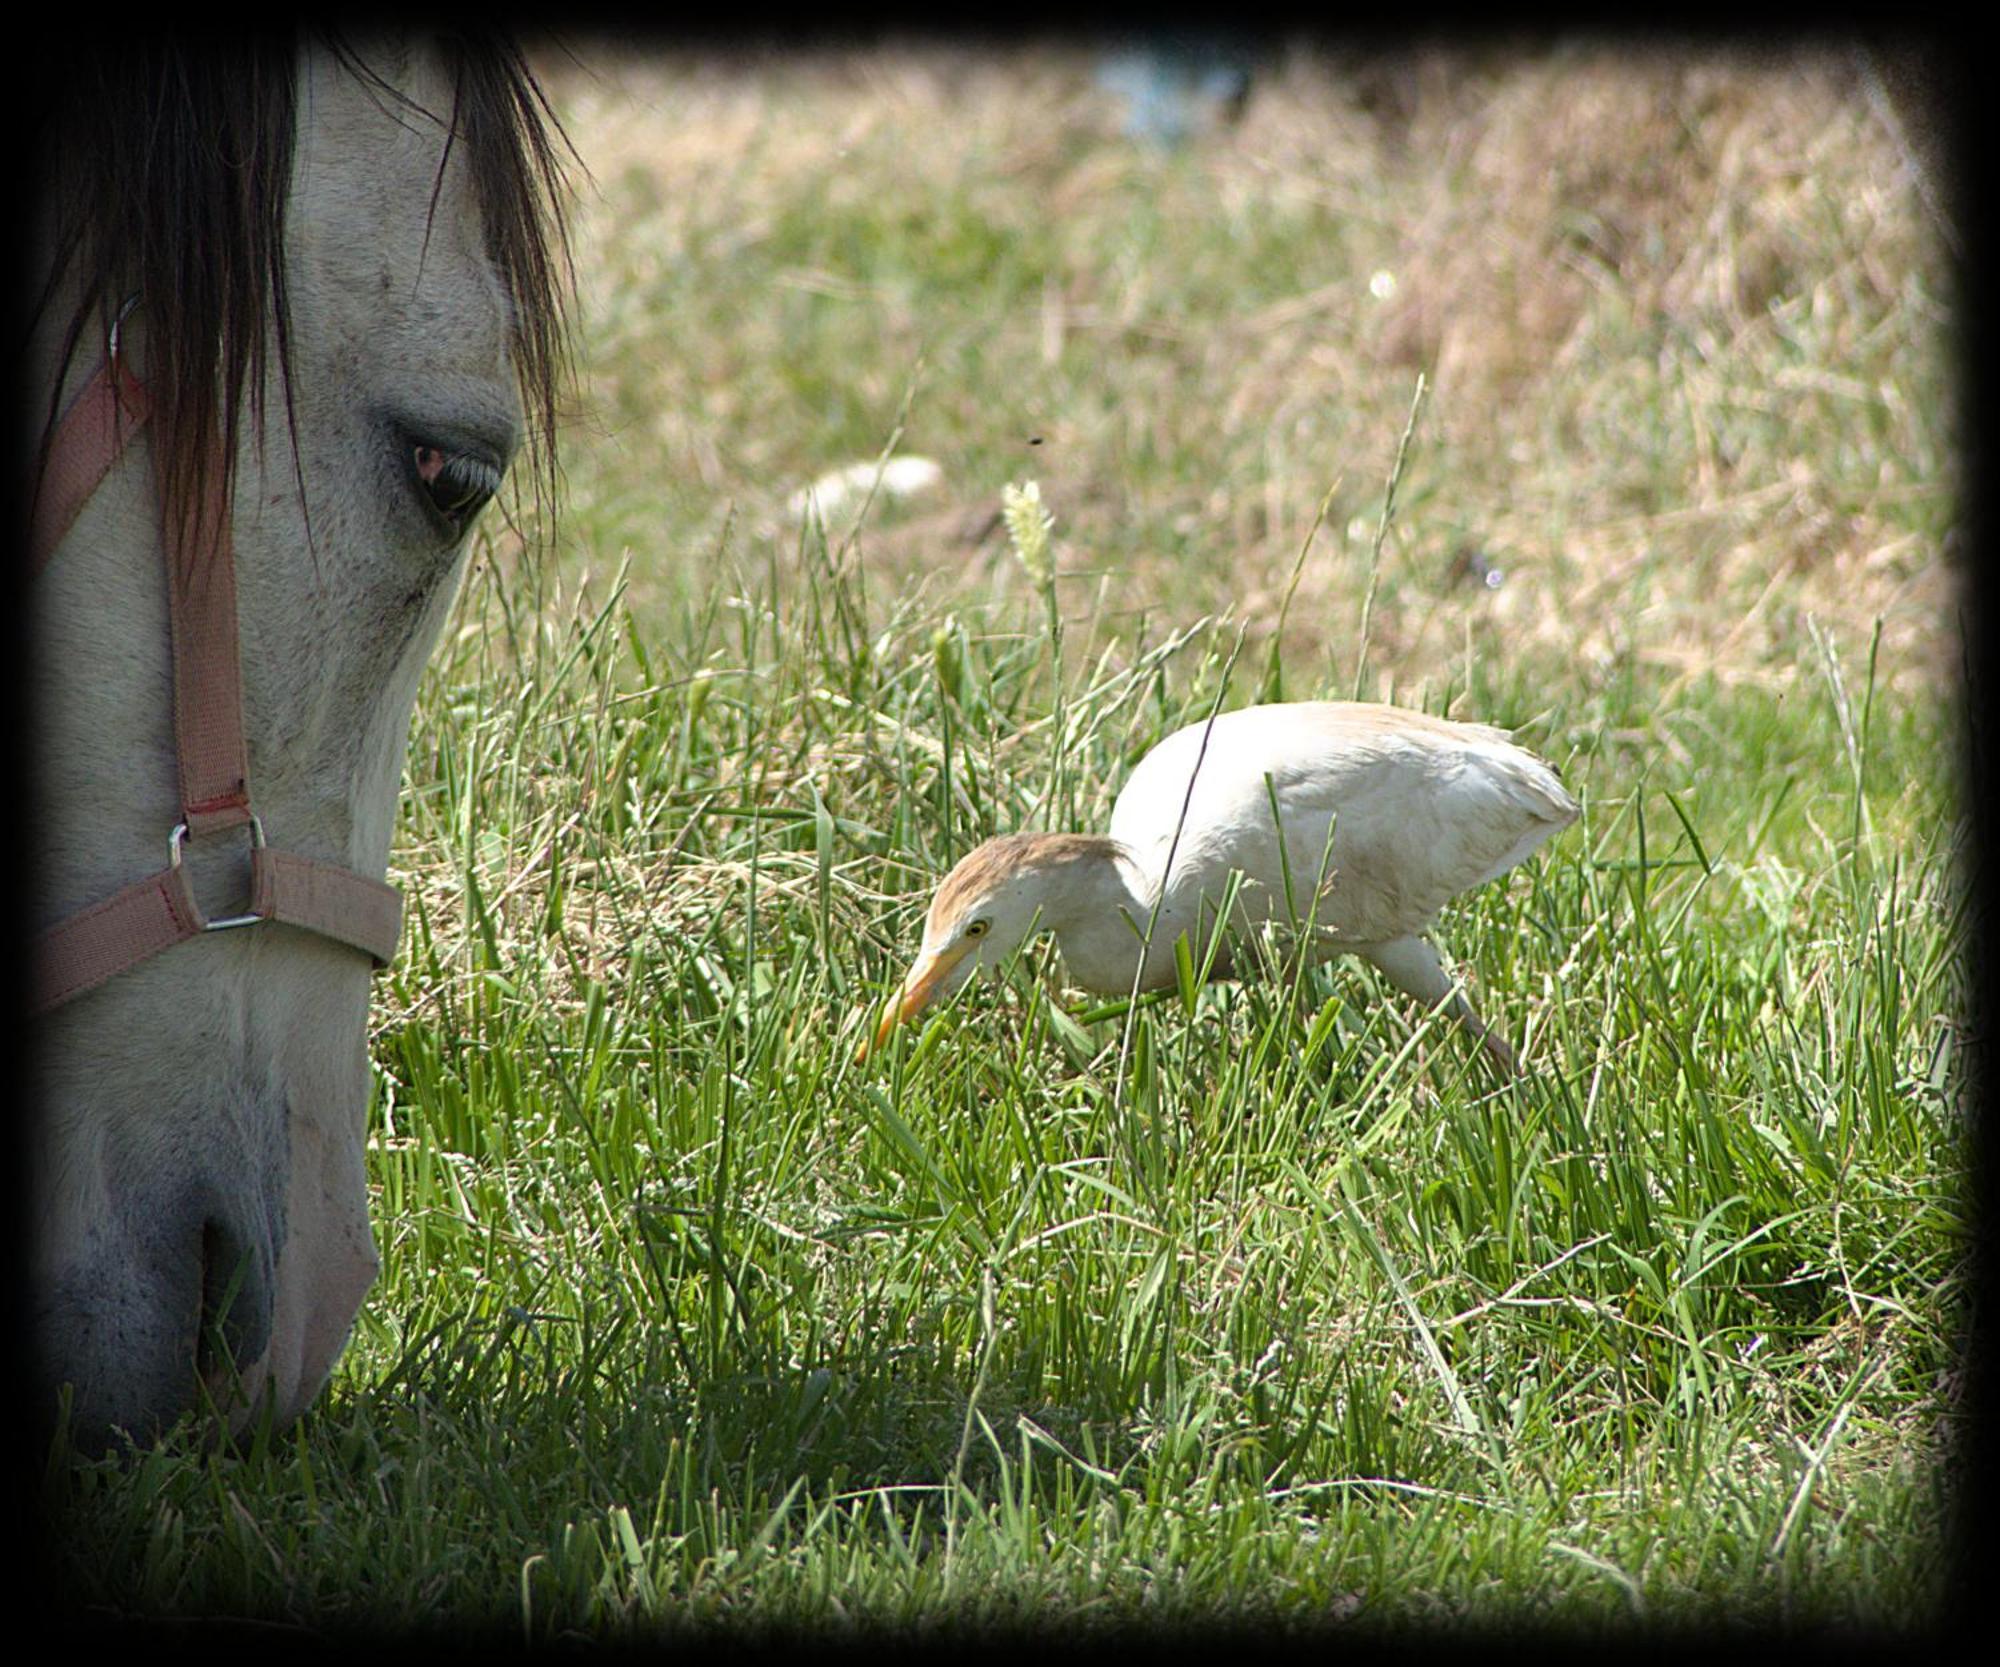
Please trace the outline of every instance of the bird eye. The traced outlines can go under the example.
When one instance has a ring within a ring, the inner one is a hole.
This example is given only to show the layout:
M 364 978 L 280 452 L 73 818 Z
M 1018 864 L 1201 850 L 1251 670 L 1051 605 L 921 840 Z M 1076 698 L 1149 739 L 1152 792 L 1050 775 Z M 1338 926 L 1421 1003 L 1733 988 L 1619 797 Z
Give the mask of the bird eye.
M 982 918 L 970 922 L 965 929 L 964 936 L 970 939 L 974 939 L 984 936 L 990 928 L 991 923 L 989 919 Z

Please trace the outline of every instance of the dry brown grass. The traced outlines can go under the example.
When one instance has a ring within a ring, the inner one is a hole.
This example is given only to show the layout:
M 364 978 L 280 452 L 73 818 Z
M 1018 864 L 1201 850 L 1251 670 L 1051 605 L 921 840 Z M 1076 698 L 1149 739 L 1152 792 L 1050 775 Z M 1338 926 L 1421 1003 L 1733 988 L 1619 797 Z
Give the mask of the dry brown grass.
M 1596 677 L 1635 663 L 1675 690 L 1702 673 L 1784 689 L 1807 662 L 1808 615 L 1859 652 L 1882 620 L 1882 676 L 1891 687 L 1937 692 L 1957 670 L 1955 570 L 1942 549 L 1956 513 L 1945 262 L 1909 163 L 1843 52 L 1685 53 L 1575 43 L 1547 51 L 1430 47 L 1396 58 L 1287 50 L 1261 74 L 1241 120 L 1168 163 L 1117 138 L 1117 107 L 1075 50 L 710 56 L 599 49 L 551 79 L 572 134 L 600 184 L 580 244 L 596 336 L 589 499 L 616 498 L 632 470 L 671 500 L 634 595 L 711 556 L 723 505 L 786 556 L 795 535 L 776 507 L 802 480 L 885 440 L 921 349 L 929 352 L 905 445 L 946 461 L 946 495 L 875 519 L 860 553 L 881 594 L 974 600 L 1018 586 L 990 513 L 1003 480 L 1036 473 L 1056 511 L 1072 613 L 1224 613 L 1269 625 L 1320 497 L 1342 482 L 1290 615 L 1288 651 L 1349 677 L 1383 481 L 1420 371 L 1431 382 L 1370 622 L 1371 664 L 1393 690 L 1435 689 L 1479 651 Z M 971 218 L 1019 240 L 1032 283 L 1008 272 L 985 317 L 977 290 L 927 289 L 864 240 L 894 217 Z M 1249 263 L 1243 247 L 1303 226 L 1308 237 L 1278 274 Z M 811 218 L 864 229 L 825 245 L 846 260 L 791 258 Z M 829 436 L 827 404 L 875 413 L 870 446 Z M 1468 549 L 1505 573 L 1497 591 L 1461 582 Z M 656 332 L 638 288 L 678 321 Z

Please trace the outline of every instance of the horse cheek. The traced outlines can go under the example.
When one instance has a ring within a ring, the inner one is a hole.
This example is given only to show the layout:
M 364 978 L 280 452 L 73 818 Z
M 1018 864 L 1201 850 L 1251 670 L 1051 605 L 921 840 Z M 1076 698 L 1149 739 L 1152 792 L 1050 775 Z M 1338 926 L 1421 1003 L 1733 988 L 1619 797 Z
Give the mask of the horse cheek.
M 310 1012 L 316 1023 L 287 1025 L 283 1041 L 288 1157 L 282 1212 L 284 1231 L 277 1251 L 269 1348 L 245 1378 L 251 1406 L 267 1391 L 280 1421 L 288 1421 L 312 1403 L 332 1370 L 380 1265 L 370 1228 L 365 1158 L 368 1065 L 365 1038 L 368 983 L 341 951 L 306 940 L 289 946 L 306 964 L 289 969 L 302 985 L 293 1013 Z

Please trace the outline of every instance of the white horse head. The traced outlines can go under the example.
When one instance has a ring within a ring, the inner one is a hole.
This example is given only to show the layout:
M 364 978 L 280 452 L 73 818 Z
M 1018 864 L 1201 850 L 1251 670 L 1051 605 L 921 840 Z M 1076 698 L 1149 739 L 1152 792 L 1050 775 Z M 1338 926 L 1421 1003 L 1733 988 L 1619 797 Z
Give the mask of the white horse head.
M 38 931 L 66 921 L 168 864 L 169 834 L 184 816 L 161 506 L 198 501 L 226 459 L 248 796 L 261 837 L 322 873 L 383 879 L 415 690 L 464 565 L 467 528 L 533 424 L 544 441 L 561 346 L 559 183 L 537 89 L 512 46 L 314 43 L 274 61 L 265 42 L 231 62 L 204 48 L 171 69 L 151 61 L 86 70 L 51 123 L 44 289 L 32 336 L 34 431 L 42 435 L 114 352 L 150 394 L 152 417 L 88 494 L 33 584 Z M 72 1431 L 93 1446 L 120 1426 L 144 1437 L 170 1423 L 207 1385 L 239 1425 L 267 1398 L 280 1421 L 299 1413 L 321 1389 L 377 1269 L 363 1176 L 370 957 L 320 932 L 269 919 L 243 930 L 198 932 L 51 1007 L 37 1028 L 32 1307 L 42 1395 L 72 1384 Z M 246 913 L 250 825 L 182 840 L 201 915 Z

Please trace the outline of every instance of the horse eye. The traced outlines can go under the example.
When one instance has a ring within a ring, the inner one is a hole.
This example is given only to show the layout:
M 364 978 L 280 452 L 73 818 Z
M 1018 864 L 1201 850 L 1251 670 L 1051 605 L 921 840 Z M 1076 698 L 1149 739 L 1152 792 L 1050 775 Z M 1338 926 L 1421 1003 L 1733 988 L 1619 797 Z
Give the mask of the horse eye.
M 411 447 L 411 462 L 420 487 L 434 508 L 455 530 L 462 529 L 497 491 L 500 484 L 500 471 L 485 460 L 466 453 L 451 453 L 419 441 Z

